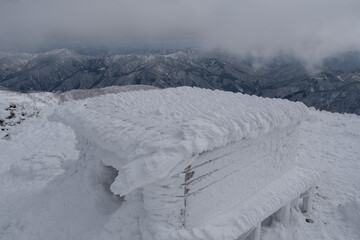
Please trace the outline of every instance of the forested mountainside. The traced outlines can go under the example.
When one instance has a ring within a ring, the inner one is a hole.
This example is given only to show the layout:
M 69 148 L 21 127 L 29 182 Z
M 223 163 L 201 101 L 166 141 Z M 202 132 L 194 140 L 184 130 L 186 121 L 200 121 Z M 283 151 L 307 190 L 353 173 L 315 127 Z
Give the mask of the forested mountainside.
M 241 58 L 231 55 L 217 52 L 205 53 L 194 50 L 182 50 L 152 51 L 122 54 L 115 54 L 87 55 L 66 49 L 58 49 L 43 53 L 35 54 L 10 54 L 0 53 L 0 86 L 10 89 L 24 91 L 67 91 L 73 89 L 87 89 L 135 84 L 148 85 L 163 88 L 181 86 L 193 86 L 212 89 L 218 89 L 266 97 L 284 98 L 293 101 L 301 101 L 318 109 L 336 112 L 343 112 L 360 114 L 360 53 L 354 52 L 343 54 L 325 59 L 322 64 L 315 70 L 310 71 L 300 60 L 287 56 L 278 57 L 271 60 L 263 61 L 253 58 Z

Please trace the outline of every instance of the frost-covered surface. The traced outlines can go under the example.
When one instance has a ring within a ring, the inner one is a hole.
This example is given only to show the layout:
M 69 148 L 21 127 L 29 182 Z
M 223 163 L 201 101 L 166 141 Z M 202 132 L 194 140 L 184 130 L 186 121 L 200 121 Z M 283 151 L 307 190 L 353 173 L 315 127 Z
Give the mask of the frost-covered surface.
M 115 194 L 125 195 L 137 188 L 164 178 L 175 173 L 189 165 L 191 158 L 202 152 L 214 149 L 245 138 L 255 138 L 275 130 L 290 126 L 296 125 L 307 116 L 307 108 L 301 103 L 291 104 L 287 101 L 277 100 L 266 100 L 241 94 L 237 94 L 185 87 L 161 90 L 139 91 L 105 96 L 67 104 L 56 112 L 52 119 L 62 122 L 70 126 L 91 142 L 95 143 L 105 150 L 115 154 L 117 158 L 103 158 L 104 164 L 114 167 L 120 172 L 111 189 Z
M 309 188 L 317 178 L 315 174 L 307 169 L 298 168 L 296 167 L 277 179 L 260 191 L 231 209 L 231 211 L 225 211 L 215 217 L 207 219 L 207 222 L 194 227 L 180 228 L 176 229 L 172 225 L 159 221 L 158 217 L 147 214 L 148 208 L 146 205 L 140 216 L 141 221 L 139 223 L 142 237 L 135 239 L 182 239 L 215 240 L 217 239 L 232 240 L 246 233 L 267 217 L 271 215 L 292 200 L 297 198 L 299 194 Z M 163 208 L 173 206 L 167 203 Z M 216 193 L 212 197 L 219 199 Z M 195 205 L 191 210 L 195 209 L 200 205 Z M 155 191 L 159 194 L 166 191 Z M 214 209 L 208 209 L 211 213 Z M 142 194 L 146 197 L 148 194 Z M 230 196 L 235 200 L 234 196 Z M 123 231 L 120 228 L 120 233 Z M 151 190 L 155 190 L 153 187 Z M 219 209 L 217 206 L 215 209 Z
M 109 191 L 109 186 L 117 172 L 113 169 L 105 167 L 97 162 L 84 162 L 76 149 L 77 140 L 86 141 L 82 139 L 76 140 L 74 132 L 60 123 L 49 122 L 46 117 L 52 114 L 54 110 L 58 109 L 58 105 L 46 104 L 41 100 L 30 100 L 27 95 L 0 92 L 1 111 L 14 103 L 29 102 L 39 108 L 39 117 L 26 118 L 21 124 L 11 126 L 10 131 L 13 137 L 8 140 L 0 139 L 0 239 L 32 240 L 64 239 L 110 240 L 127 239 L 152 239 L 140 236 L 138 216 L 143 216 L 142 192 L 138 189 L 125 197 L 125 202 L 113 196 Z M 300 146 L 297 156 L 298 165 L 315 168 L 321 175 L 315 193 L 313 211 L 309 214 L 302 213 L 296 206 L 291 209 L 291 221 L 287 227 L 280 224 L 262 229 L 263 240 L 283 240 L 296 239 L 301 240 L 334 239 L 359 240 L 360 204 L 359 196 L 360 190 L 360 149 L 360 117 L 352 115 L 334 114 L 310 110 L 310 118 L 301 125 L 299 136 Z M 288 179 L 299 179 L 301 175 L 293 174 Z M 312 219 L 314 223 L 305 222 L 307 218 Z M 218 232 L 213 228 L 214 237 Z M 81 146 L 87 146 L 86 142 L 82 142 Z M 45 99 L 41 95 L 36 99 Z M 9 112 L 4 110 L 6 117 Z M 21 171 L 17 168 L 24 166 Z M 89 149 L 93 146 L 89 143 Z M 54 102 L 58 101 L 53 97 Z
M 40 117 L 40 108 L 57 104 L 59 100 L 53 94 L 49 93 L 38 93 L 22 94 L 17 92 L 5 91 L 0 91 L 0 99 L 6 99 L 6 101 L 0 101 L 0 138 L 5 139 L 11 139 L 11 129 L 15 126 L 21 124 L 28 119 L 31 119 L 35 117 Z
M 316 175 L 310 171 L 294 168 L 295 162 L 295 155 L 297 132 L 292 126 L 263 135 L 259 138 L 251 139 L 243 139 L 238 142 L 234 142 L 224 147 L 205 152 L 193 159 L 190 166 L 186 168 L 186 173 L 175 174 L 171 177 L 144 187 L 135 194 L 141 193 L 142 197 L 140 204 L 144 209 L 138 218 L 142 219 L 139 224 L 144 239 L 234 239 L 245 233 L 257 224 L 309 188 L 316 180 Z
M 287 128 L 274 131 L 258 138 L 252 139 L 244 139 L 240 141 L 229 144 L 225 147 L 206 152 L 193 161 L 188 171 L 194 175 L 186 181 L 186 192 L 185 225 L 188 227 L 206 225 L 209 220 L 218 218 L 218 216 L 228 212 L 233 212 L 236 207 L 242 204 L 252 196 L 257 193 L 277 179 L 295 167 L 295 155 L 297 147 L 298 133 L 296 127 L 287 127 Z M 276 187 L 273 187 L 273 192 L 280 194 Z M 299 181 L 299 185 L 301 181 L 309 181 L 305 178 Z M 267 218 L 266 213 L 262 218 Z M 234 214 L 239 214 L 242 212 L 238 212 Z
M 139 188 L 142 199 L 140 204 L 145 210 L 136 217 L 142 237 L 148 239 L 234 239 L 242 235 L 253 226 L 281 207 L 280 203 L 281 193 L 277 193 L 279 186 L 270 187 L 275 196 L 269 202 L 277 202 L 269 209 L 265 204 L 256 206 L 257 215 L 243 213 L 245 209 L 234 211 L 238 206 L 245 205 L 249 198 L 295 167 L 295 159 L 297 132 L 300 123 L 307 118 L 307 109 L 303 104 L 251 97 L 244 95 L 194 88 L 185 87 L 173 89 L 130 92 L 103 96 L 67 104 L 57 110 L 51 119 L 60 121 L 72 127 L 78 135 L 79 145 L 84 147 L 81 153 L 83 161 L 100 162 L 117 170 L 119 174 L 111 186 L 112 193 L 124 196 Z M 307 190 L 316 181 L 316 176 L 299 178 L 299 185 L 306 185 L 298 190 L 295 182 L 283 188 L 284 195 L 293 190 L 293 198 Z M 232 217 L 223 218 L 221 222 L 214 222 L 214 220 L 232 211 Z M 191 177 L 186 177 L 183 172 L 187 165 L 192 172 Z M 211 228 L 216 228 L 218 234 L 211 236 Z M 252 197 L 250 202 L 258 202 Z M 232 228 L 231 235 L 227 229 Z M 184 177 L 187 182 L 184 188 Z

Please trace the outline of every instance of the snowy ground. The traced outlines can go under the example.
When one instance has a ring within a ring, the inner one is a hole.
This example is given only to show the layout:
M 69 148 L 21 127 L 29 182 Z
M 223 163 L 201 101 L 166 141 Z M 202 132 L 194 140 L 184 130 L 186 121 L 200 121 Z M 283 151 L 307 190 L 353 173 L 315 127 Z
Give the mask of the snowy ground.
M 75 135 L 71 129 L 59 123 L 48 121 L 47 117 L 56 109 L 61 100 L 59 96 L 48 94 L 33 94 L 29 95 L 0 91 L 0 117 L 3 121 L 1 126 L 0 147 L 0 239 L 8 240 L 13 239 L 45 239 L 119 239 L 115 230 L 123 226 L 117 226 L 117 214 L 134 214 L 134 211 L 142 211 L 135 206 L 127 206 L 107 192 L 112 179 L 110 169 L 94 172 L 95 176 L 110 176 L 107 183 L 103 177 L 101 183 L 86 174 L 83 163 L 79 161 Z M 314 166 L 322 174 L 316 189 L 312 214 L 305 215 L 295 208 L 292 209 L 290 225 L 286 227 L 280 224 L 263 229 L 263 240 L 287 239 L 333 239 L 356 240 L 360 238 L 360 117 L 352 115 L 335 114 L 311 110 L 311 119 L 302 125 L 300 136 L 300 148 L 298 154 L 298 164 L 304 166 Z M 129 222 L 127 227 L 131 227 L 134 223 Z M 129 235 L 127 239 L 133 239 Z
M 278 239 L 334 239 L 355 240 L 360 238 L 360 117 L 355 115 L 348 115 L 324 112 L 312 111 L 312 120 L 304 123 L 301 130 L 301 143 L 298 155 L 298 161 L 299 165 L 308 166 L 314 166 L 321 174 L 320 180 L 317 185 L 314 199 L 313 212 L 309 215 L 304 215 L 292 208 L 292 214 L 291 225 L 286 229 L 282 226 L 264 230 L 263 239 L 269 240 Z M 308 223 L 305 219 L 311 219 L 315 223 Z

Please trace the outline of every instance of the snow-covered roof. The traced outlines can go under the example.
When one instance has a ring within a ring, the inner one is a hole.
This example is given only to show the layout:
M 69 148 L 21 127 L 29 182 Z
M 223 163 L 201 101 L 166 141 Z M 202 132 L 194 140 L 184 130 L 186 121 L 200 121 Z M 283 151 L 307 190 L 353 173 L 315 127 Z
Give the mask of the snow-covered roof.
M 301 103 L 295 103 L 278 99 L 269 99 L 236 93 L 187 87 L 159 90 L 137 91 L 106 95 L 65 104 L 55 112 L 51 118 L 71 126 L 77 133 L 104 150 L 118 156 L 105 163 L 116 168 L 120 172 L 110 189 L 115 193 L 124 195 L 137 188 L 164 178 L 189 165 L 192 158 L 203 152 L 235 142 L 245 138 L 254 138 L 275 130 L 295 125 L 307 116 L 307 107 Z

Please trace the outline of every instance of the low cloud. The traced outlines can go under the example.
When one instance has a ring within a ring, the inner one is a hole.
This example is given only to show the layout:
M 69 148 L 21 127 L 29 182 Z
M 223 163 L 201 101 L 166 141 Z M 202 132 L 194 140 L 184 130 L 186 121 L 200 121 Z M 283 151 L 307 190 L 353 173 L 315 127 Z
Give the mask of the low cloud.
M 75 47 L 137 48 L 184 47 L 194 47 L 208 49 L 221 49 L 238 54 L 250 54 L 263 57 L 268 57 L 281 53 L 290 53 L 312 62 L 320 61 L 323 57 L 340 52 L 360 49 L 360 1 L 356 0 L 243 0 L 83 0 L 0 0 L 0 49 L 10 51 L 32 51 L 44 48 Z

